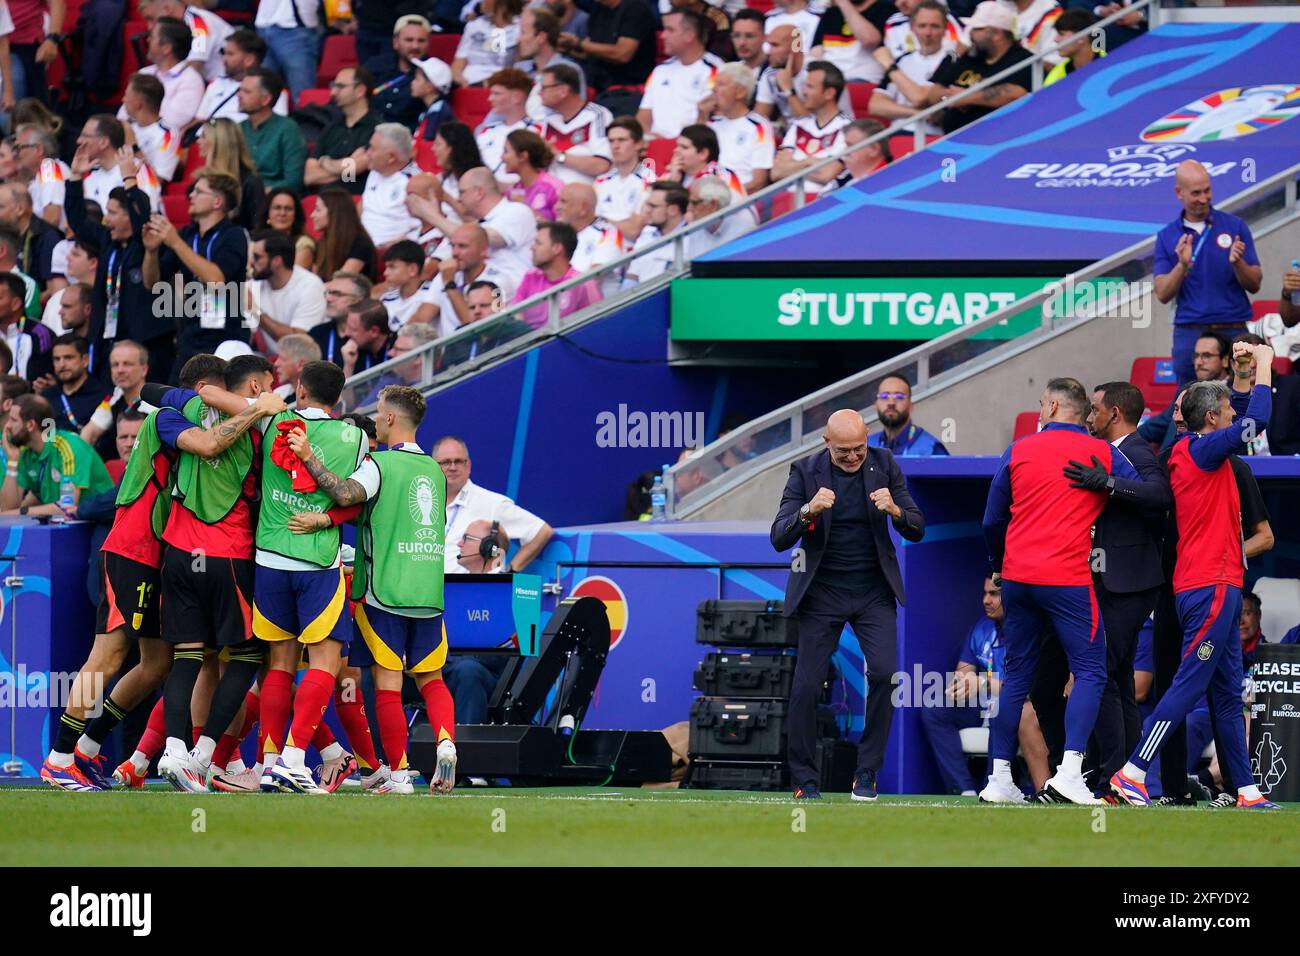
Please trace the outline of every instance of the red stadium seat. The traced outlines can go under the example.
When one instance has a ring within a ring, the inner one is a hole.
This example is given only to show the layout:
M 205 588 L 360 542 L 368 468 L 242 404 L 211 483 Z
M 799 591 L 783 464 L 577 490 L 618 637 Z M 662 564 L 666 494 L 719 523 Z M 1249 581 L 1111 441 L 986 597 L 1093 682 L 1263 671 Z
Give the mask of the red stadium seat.
M 190 224 L 189 205 L 189 198 L 184 195 L 163 195 L 163 202 L 164 213 L 176 228 L 180 229 Z
M 786 191 L 778 194 L 773 198 L 771 219 L 776 219 L 794 210 L 795 206 L 795 195 L 791 192 Z
M 676 145 L 676 140 L 667 138 L 657 138 L 650 141 L 646 148 L 645 159 L 653 164 L 657 175 L 664 176 Z
M 479 87 L 462 87 L 454 90 L 451 97 L 451 108 L 458 121 L 465 123 L 471 130 L 475 129 L 490 112 L 489 90 Z
M 1035 411 L 1026 411 L 1018 414 L 1015 420 L 1013 440 L 1018 440 L 1023 437 L 1036 433 L 1038 429 L 1038 425 L 1039 413 Z
M 1178 390 L 1178 383 L 1173 377 L 1171 369 L 1172 359 L 1167 357 L 1140 357 L 1133 360 L 1129 381 L 1142 391 L 1147 406 L 1153 414 L 1157 414 L 1165 409 L 1175 398 Z
M 123 55 L 120 75 L 119 90 L 124 90 L 131 75 L 141 69 L 142 63 L 137 53 L 135 45 L 131 42 L 133 38 L 142 35 L 147 36 L 149 28 L 147 23 L 142 20 L 128 20 L 123 27 Z
M 358 64 L 355 35 L 351 34 L 334 34 L 326 36 L 317 73 L 317 85 L 326 88 L 341 69 Z
M 746 5 L 765 14 L 773 9 L 775 6 L 774 0 L 752 0 Z
M 1253 319 L 1260 320 L 1269 315 L 1278 313 L 1280 308 L 1279 300 L 1272 299 L 1270 300 L 1257 300 L 1252 303 Z
M 915 140 L 913 134 L 899 134 L 889 138 L 890 149 L 894 159 L 898 159 L 914 151 Z M 937 141 L 941 137 L 927 134 L 926 139 L 927 144 Z
M 430 34 L 427 50 L 427 55 L 438 59 L 450 65 L 454 58 L 455 52 L 461 40 L 461 34 Z
M 424 172 L 437 173 L 441 171 L 433 149 L 433 141 L 417 138 L 415 142 L 414 159 L 418 167 Z
M 327 88 L 311 88 L 300 91 L 297 102 L 296 109 L 302 109 L 308 106 L 328 106 L 331 101 L 331 91 Z
M 869 115 L 869 107 L 872 94 L 876 88 L 876 85 L 868 82 L 849 82 L 847 87 L 853 112 L 855 118 L 863 118 Z

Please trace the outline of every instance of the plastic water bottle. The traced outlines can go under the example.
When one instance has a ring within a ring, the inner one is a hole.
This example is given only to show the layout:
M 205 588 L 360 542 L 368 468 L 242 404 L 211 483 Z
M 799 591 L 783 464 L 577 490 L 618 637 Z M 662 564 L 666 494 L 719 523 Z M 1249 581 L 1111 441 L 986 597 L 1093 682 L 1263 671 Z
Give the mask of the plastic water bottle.
M 60 494 L 58 502 L 60 508 L 66 512 L 75 507 L 74 485 L 71 476 L 63 475 L 60 481 Z M 67 520 L 66 514 L 55 517 L 62 522 Z
M 1295 290 L 1290 295 L 1290 300 L 1292 305 L 1296 306 L 1300 306 L 1300 290 Z M 1294 270 L 1300 271 L 1300 260 L 1293 259 L 1291 263 L 1291 268 Z
M 664 465 L 660 474 L 656 476 L 650 492 L 651 498 L 651 521 L 666 521 L 666 488 L 668 465 Z

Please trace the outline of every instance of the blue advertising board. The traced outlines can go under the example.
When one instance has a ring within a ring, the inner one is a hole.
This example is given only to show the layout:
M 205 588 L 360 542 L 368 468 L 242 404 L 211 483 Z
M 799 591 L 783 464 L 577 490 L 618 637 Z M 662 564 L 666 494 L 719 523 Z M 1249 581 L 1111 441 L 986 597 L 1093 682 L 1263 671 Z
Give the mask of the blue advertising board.
M 1172 177 L 1180 160 L 1199 160 L 1211 170 L 1216 196 L 1225 198 L 1296 164 L 1300 143 L 1300 77 L 1295 52 L 1300 45 L 1300 24 L 1266 23 L 1167 24 L 1119 48 L 1100 61 L 849 187 L 831 192 L 804 208 L 694 261 L 693 274 L 700 277 L 874 275 L 873 266 L 898 276 L 899 261 L 948 264 L 941 274 L 953 275 L 954 262 L 1003 264 L 1002 275 L 1025 274 L 1026 263 L 1060 265 L 1097 261 L 1152 235 L 1179 213 Z

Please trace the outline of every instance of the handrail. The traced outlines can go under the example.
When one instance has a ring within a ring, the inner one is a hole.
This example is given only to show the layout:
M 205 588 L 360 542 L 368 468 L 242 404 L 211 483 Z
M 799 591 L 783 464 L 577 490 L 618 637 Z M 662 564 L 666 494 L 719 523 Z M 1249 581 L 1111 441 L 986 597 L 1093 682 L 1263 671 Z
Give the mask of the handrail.
M 547 323 L 539 329 L 551 335 L 558 334 L 562 323 L 559 297 L 569 290 L 589 281 L 600 283 L 600 278 L 619 271 L 636 259 L 669 246 L 673 247 L 673 276 L 683 275 L 689 270 L 684 247 L 691 236 L 743 210 L 752 210 L 779 194 L 795 189 L 795 209 L 805 206 L 805 182 L 814 174 L 842 160 L 845 155 L 884 141 L 915 125 L 916 151 L 926 148 L 924 121 L 1030 67 L 1034 67 L 1034 90 L 1041 86 L 1041 62 L 1078 38 L 1073 37 L 1011 66 L 945 101 L 926 108 L 909 117 L 900 119 L 881 131 L 831 157 L 827 158 L 691 223 L 687 224 L 638 250 L 630 251 L 606 264 L 563 282 L 499 313 L 456 330 L 448 336 L 430 341 L 397 358 L 388 360 L 353 376 L 347 383 L 348 389 L 361 387 L 417 357 L 422 359 L 421 384 L 433 375 L 434 351 L 483 334 L 542 304 L 547 307 Z M 1125 7 L 1094 24 L 1089 31 L 1100 30 L 1138 11 L 1146 10 L 1151 27 L 1158 23 L 1159 0 L 1138 0 L 1131 6 Z
M 762 469 L 784 460 L 810 443 L 802 431 L 804 412 L 886 376 L 916 365 L 918 397 L 923 397 L 931 381 L 930 361 L 935 355 L 964 340 L 1052 299 L 1074 284 L 1100 278 L 1115 267 L 1151 253 L 1156 237 L 1151 236 L 1058 280 L 1045 282 L 1043 288 L 981 319 L 930 340 L 756 418 L 704 447 L 696 457 L 670 467 L 667 485 L 667 512 L 678 519 L 712 502 Z M 766 430 L 786 420 L 790 422 L 790 436 L 781 443 L 709 479 L 680 499 L 676 492 L 678 476 L 733 449 L 743 454 L 742 446 Z M 1281 188 L 1283 192 L 1283 209 L 1297 209 L 1299 162 L 1226 199 L 1221 208 L 1241 207 Z M 1054 326 L 1046 317 L 1040 329 L 1072 327 L 1098 317 L 1094 314 L 1071 312 L 1069 325 Z M 1003 344 L 1009 348 L 1035 334 L 1030 331 Z M 1097 306 L 1120 304 L 1111 300 Z

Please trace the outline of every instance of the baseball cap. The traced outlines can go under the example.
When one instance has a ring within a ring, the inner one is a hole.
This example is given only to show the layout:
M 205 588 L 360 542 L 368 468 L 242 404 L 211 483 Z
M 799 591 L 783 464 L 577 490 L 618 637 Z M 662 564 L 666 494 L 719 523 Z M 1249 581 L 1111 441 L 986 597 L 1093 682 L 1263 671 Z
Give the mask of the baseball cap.
M 1002 30 L 1014 34 L 1015 30 L 1013 16 L 1010 9 L 995 0 L 984 0 L 977 5 L 972 16 L 966 20 L 965 25 L 968 30 L 982 27 Z
M 450 68 L 446 63 L 434 57 L 421 60 L 417 58 L 410 61 L 421 70 L 429 81 L 439 93 L 446 94 L 452 86 L 452 76 Z

